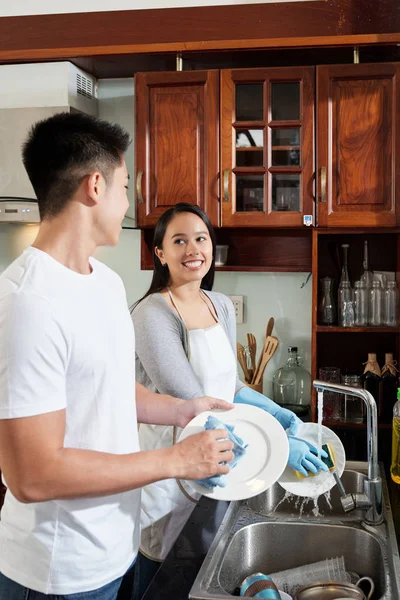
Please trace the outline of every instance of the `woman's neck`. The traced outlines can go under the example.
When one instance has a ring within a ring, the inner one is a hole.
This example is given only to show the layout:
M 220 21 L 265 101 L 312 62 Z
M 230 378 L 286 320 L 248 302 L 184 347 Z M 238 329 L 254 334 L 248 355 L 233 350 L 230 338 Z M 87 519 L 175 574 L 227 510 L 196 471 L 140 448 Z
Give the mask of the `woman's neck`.
M 198 300 L 200 295 L 200 282 L 193 282 L 182 284 L 175 284 L 171 283 L 168 287 L 172 294 L 180 303 L 185 304 L 192 304 Z

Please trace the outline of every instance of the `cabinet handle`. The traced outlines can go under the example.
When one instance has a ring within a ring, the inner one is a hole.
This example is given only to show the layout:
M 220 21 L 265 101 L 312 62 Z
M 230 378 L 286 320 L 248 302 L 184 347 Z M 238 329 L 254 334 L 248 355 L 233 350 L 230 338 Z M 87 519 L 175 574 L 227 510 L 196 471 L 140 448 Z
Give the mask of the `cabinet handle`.
M 326 202 L 326 191 L 327 175 L 327 171 L 326 167 L 321 167 L 321 172 L 320 176 L 321 184 L 321 202 L 324 203 Z
M 138 204 L 142 204 L 144 201 L 142 190 L 142 184 L 143 170 L 139 170 L 137 173 L 136 184 L 137 200 Z
M 229 180 L 230 170 L 229 168 L 224 170 L 223 175 L 223 179 L 224 197 L 224 201 L 226 202 L 230 202 L 229 189 Z

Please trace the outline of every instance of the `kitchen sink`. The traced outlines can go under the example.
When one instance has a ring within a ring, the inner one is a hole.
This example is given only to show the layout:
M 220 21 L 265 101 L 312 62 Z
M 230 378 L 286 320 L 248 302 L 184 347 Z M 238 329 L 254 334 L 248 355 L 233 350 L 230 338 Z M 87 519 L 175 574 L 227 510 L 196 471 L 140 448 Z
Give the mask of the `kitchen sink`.
M 265 516 L 288 517 L 288 516 L 297 517 L 301 516 L 316 520 L 321 518 L 333 519 L 339 517 L 341 521 L 352 521 L 363 518 L 363 511 L 357 510 L 350 513 L 344 513 L 340 498 L 339 490 L 336 485 L 326 494 L 322 495 L 316 499 L 305 499 L 288 493 L 277 483 L 276 483 L 263 493 L 248 500 L 248 506 L 255 512 Z M 351 470 L 345 470 L 341 478 L 344 487 L 348 493 L 362 493 L 364 489 L 365 474 Z
M 261 572 L 266 574 L 297 567 L 329 558 L 343 555 L 347 571 L 362 576 L 368 576 L 373 579 L 376 587 L 373 600 L 400 600 L 400 562 L 384 472 L 380 465 L 380 472 L 383 482 L 383 498 L 384 520 L 381 525 L 367 525 L 363 520 L 364 512 L 359 510 L 344 514 L 336 488 L 332 489 L 330 500 L 319 498 L 316 511 L 314 501 L 307 503 L 300 497 L 288 498 L 278 484 L 258 496 L 246 501 L 232 502 L 228 510 L 199 572 L 189 595 L 192 600 L 223 599 L 237 596 L 240 583 L 252 573 Z M 342 478 L 346 491 L 354 493 L 362 492 L 367 470 L 367 462 L 348 462 Z
M 347 571 L 354 572 L 361 576 L 369 575 L 375 582 L 377 597 L 381 597 L 385 589 L 383 552 L 379 540 L 366 531 L 346 526 L 300 523 L 278 523 L 264 522 L 246 526 L 235 533 L 228 547 L 219 570 L 219 583 L 224 590 L 231 594 L 249 574 L 259 572 L 268 574 L 320 561 L 326 558 L 344 556 Z

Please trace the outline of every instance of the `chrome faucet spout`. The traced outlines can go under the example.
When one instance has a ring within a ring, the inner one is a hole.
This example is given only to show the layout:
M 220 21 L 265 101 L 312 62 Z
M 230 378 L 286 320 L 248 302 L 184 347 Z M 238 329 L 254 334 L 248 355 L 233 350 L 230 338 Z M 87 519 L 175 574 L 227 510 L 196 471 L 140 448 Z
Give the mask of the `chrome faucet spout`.
M 382 482 L 379 474 L 378 457 L 378 429 L 377 408 L 375 400 L 369 392 L 361 388 L 355 388 L 338 384 L 315 380 L 312 385 L 319 391 L 328 391 L 333 393 L 344 394 L 357 397 L 362 399 L 366 405 L 367 427 L 368 478 L 365 483 L 365 494 L 369 499 L 368 508 L 364 502 L 362 507 L 366 509 L 365 518 L 365 523 L 376 525 L 382 522 L 383 518 L 382 511 Z

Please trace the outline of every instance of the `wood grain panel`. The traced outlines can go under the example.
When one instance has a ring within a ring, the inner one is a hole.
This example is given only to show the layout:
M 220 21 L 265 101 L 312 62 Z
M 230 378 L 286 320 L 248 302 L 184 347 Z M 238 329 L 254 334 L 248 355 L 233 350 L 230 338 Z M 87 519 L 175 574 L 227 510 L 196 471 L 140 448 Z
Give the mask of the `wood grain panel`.
M 187 87 L 183 86 L 178 88 L 157 88 L 150 90 L 150 146 L 152 154 L 151 160 L 153 169 L 150 186 L 150 194 L 154 199 L 154 209 L 165 209 L 178 202 L 199 203 L 198 199 L 203 196 L 204 181 L 203 177 L 205 160 L 204 143 L 204 88 L 199 86 Z
M 317 122 L 318 226 L 327 227 L 393 227 L 400 223 L 400 170 L 394 168 L 400 152 L 400 136 L 397 116 L 400 104 L 400 91 L 399 87 L 400 65 L 396 63 L 380 64 L 360 64 L 317 67 Z M 327 168 L 326 191 L 326 202 L 322 202 L 321 167 Z
M 333 162 L 336 166 L 336 204 L 349 209 L 361 210 L 364 205 L 369 210 L 390 210 L 390 190 L 387 185 L 387 179 L 383 174 L 391 172 L 392 149 L 392 132 L 390 126 L 390 115 L 392 111 L 392 89 L 391 80 L 378 79 L 376 80 L 350 80 L 333 82 L 333 93 L 336 109 L 336 143 L 334 147 Z
M 193 71 L 189 72 L 154 73 L 137 73 L 135 84 L 136 98 L 136 137 L 135 141 L 137 174 L 142 173 L 142 190 L 144 201 L 137 203 L 139 227 L 153 226 L 166 209 L 182 201 L 189 202 L 197 205 L 207 212 L 214 226 L 219 224 L 219 204 L 218 191 L 219 157 L 218 139 L 219 129 L 219 91 L 217 71 Z
M 400 5 L 392 0 L 318 0 L 306 2 L 290 2 L 207 7 L 198 7 L 30 16 L 0 18 L 0 60 L 23 60 L 109 54 L 126 54 L 139 52 L 220 49 L 247 47 L 290 46 L 305 46 L 337 44 L 394 43 L 400 40 Z

